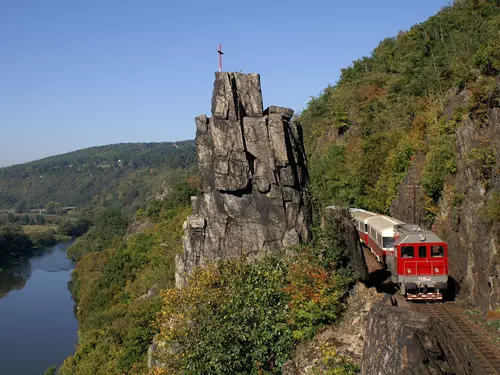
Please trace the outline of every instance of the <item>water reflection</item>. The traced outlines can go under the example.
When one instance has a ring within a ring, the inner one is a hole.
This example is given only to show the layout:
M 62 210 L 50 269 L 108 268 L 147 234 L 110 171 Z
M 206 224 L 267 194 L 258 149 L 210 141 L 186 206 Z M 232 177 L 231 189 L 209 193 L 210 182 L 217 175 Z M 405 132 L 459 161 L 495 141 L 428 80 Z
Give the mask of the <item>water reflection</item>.
M 77 339 L 77 322 L 73 312 L 74 302 L 67 287 L 71 277 L 73 265 L 66 257 L 66 248 L 72 243 L 62 243 L 56 245 L 52 248 L 37 252 L 31 257 L 0 271 L 0 374 L 11 375 L 41 375 L 47 367 L 55 364 L 60 365 L 66 357 L 73 353 Z
M 27 280 L 31 277 L 32 269 L 32 265 L 27 258 L 20 260 L 20 263 L 5 269 L 0 270 L 0 299 L 6 296 L 10 291 L 14 290 L 18 290 L 22 289 L 25 285 Z

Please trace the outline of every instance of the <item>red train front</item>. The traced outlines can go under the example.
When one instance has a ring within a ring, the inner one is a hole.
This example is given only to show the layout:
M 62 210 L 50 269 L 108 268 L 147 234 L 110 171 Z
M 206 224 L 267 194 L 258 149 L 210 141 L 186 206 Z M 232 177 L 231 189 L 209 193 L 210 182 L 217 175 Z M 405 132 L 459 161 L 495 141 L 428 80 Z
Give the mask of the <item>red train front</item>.
M 447 289 L 448 275 L 448 251 L 447 244 L 434 233 L 432 231 L 424 229 L 416 225 L 407 224 L 395 225 L 395 232 L 394 253 L 397 254 L 397 280 L 401 287 L 401 292 L 406 295 L 407 299 L 435 299 L 439 300 L 443 299 L 443 291 Z
M 443 300 L 443 292 L 447 289 L 448 281 L 448 248 L 446 243 L 431 231 L 412 224 L 407 224 L 390 217 L 354 208 L 351 212 L 357 227 L 361 241 L 365 243 L 381 263 L 385 265 L 390 272 L 392 280 L 399 285 L 402 293 L 410 300 Z

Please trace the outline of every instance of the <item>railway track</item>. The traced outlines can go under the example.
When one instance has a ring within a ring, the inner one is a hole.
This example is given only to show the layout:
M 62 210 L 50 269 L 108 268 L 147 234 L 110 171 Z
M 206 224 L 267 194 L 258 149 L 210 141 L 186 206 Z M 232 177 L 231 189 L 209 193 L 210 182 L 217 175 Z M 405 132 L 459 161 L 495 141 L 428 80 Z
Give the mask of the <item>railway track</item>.
M 484 343 L 484 338 L 481 334 L 468 320 L 463 317 L 463 311 L 455 307 L 448 303 L 414 303 L 412 305 L 416 311 L 424 314 L 431 315 L 448 323 L 451 328 L 451 334 L 462 342 L 467 343 L 470 349 L 470 353 L 476 360 L 478 364 L 482 367 L 484 372 L 480 375 L 500 375 L 500 357 L 497 351 Z

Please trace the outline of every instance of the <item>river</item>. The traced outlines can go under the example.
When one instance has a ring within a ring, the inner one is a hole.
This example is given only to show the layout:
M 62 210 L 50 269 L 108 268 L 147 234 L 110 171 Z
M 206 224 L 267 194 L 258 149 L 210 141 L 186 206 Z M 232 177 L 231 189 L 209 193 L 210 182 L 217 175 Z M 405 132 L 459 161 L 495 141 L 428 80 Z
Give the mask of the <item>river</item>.
M 43 375 L 46 368 L 52 365 L 61 365 L 65 358 L 73 353 L 77 342 L 77 332 L 78 326 L 73 310 L 74 304 L 67 286 L 73 267 L 72 262 L 66 258 L 65 252 L 72 242 L 58 244 L 23 261 L 19 264 L 0 271 L 0 375 Z

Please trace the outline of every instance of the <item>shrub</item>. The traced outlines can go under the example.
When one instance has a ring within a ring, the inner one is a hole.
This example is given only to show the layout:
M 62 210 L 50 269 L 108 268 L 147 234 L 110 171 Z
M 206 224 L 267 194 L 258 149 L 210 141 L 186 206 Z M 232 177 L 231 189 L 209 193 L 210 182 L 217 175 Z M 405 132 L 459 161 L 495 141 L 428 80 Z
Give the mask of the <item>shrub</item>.
M 37 248 L 41 248 L 51 246 L 57 243 L 57 240 L 54 234 L 54 231 L 50 230 L 46 231 L 40 232 L 36 232 L 30 235 L 30 238 L 33 244 L 33 247 Z
M 325 230 L 316 230 L 316 240 L 310 244 L 301 246 L 286 260 L 267 253 L 262 259 L 248 263 L 243 259 L 224 261 L 196 269 L 188 279 L 187 285 L 180 290 L 168 290 L 163 295 L 163 308 L 158 318 L 160 348 L 157 354 L 158 359 L 171 374 L 279 374 L 284 363 L 290 356 L 297 343 L 310 338 L 324 326 L 338 319 L 344 308 L 344 298 L 353 279 L 353 272 L 346 267 L 348 256 L 346 244 L 340 234 L 338 217 L 333 215 L 326 218 Z M 161 373 L 161 369 L 156 369 L 152 373 Z
M 59 224 L 57 230 L 59 234 L 70 236 L 81 236 L 89 230 L 91 224 L 88 220 L 80 219 L 74 220 L 62 220 Z
M 159 339 L 175 350 L 164 350 L 159 360 L 164 363 L 169 370 L 178 369 L 172 373 L 207 374 L 246 374 L 279 373 L 281 366 L 288 358 L 293 348 L 292 330 L 286 324 L 289 313 L 287 296 L 282 289 L 286 283 L 286 267 L 283 261 L 269 255 L 260 261 L 251 264 L 241 261 L 229 261 L 199 269 L 190 277 L 187 285 L 181 290 L 169 290 L 164 295 L 164 306 L 160 318 L 162 323 Z
M 456 172 L 457 167 L 455 145 L 455 141 L 456 137 L 453 135 L 442 135 L 437 139 L 435 144 L 431 148 L 427 156 L 427 162 L 422 173 L 422 185 L 426 190 L 428 194 L 436 203 L 441 195 L 444 185 L 445 177 Z
M 321 359 L 320 364 L 312 367 L 312 375 L 354 375 L 360 373 L 360 367 L 354 363 L 348 358 L 344 356 L 339 355 L 336 351 L 334 345 L 327 344 L 322 349 L 322 355 Z

